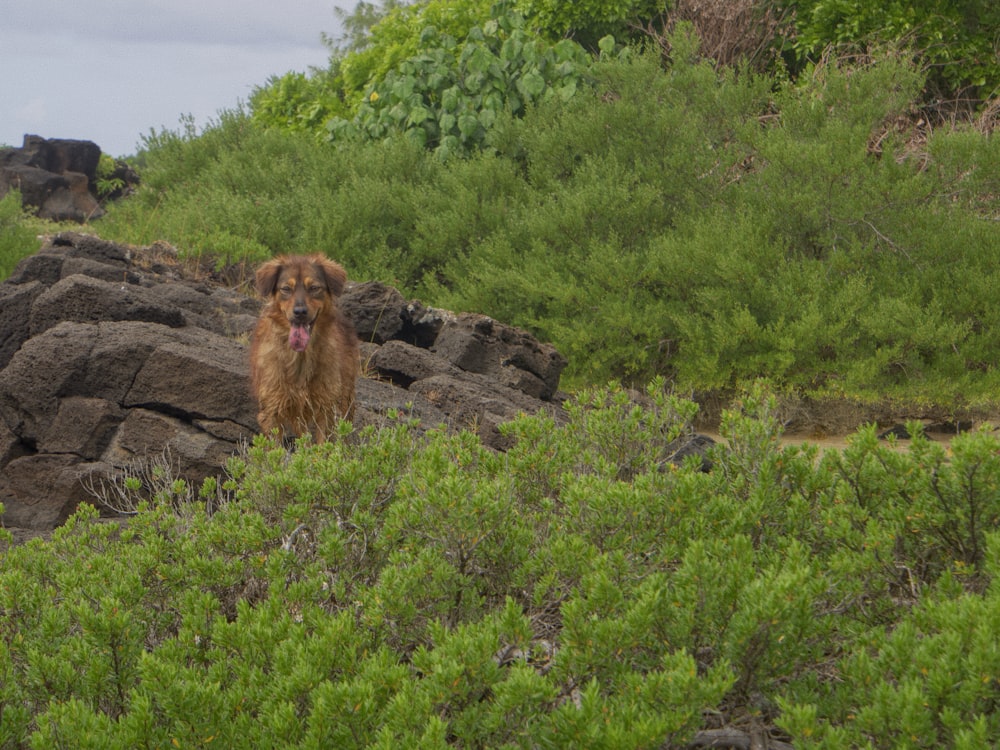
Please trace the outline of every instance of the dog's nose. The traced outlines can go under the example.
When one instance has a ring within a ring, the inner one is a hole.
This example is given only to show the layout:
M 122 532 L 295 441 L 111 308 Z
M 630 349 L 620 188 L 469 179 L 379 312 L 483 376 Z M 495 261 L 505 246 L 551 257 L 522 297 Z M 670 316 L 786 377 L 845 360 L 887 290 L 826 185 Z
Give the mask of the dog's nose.
M 306 317 L 308 313 L 308 309 L 305 303 L 303 301 L 302 303 L 296 302 L 293 307 L 293 315 L 297 318 L 302 318 Z

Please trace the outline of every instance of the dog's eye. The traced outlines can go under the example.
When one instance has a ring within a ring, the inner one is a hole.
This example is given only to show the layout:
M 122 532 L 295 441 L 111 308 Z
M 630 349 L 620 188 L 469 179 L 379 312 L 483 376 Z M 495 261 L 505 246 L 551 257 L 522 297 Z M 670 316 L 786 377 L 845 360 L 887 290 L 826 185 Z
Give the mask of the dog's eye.
M 282 285 L 279 289 L 280 293 L 285 296 L 289 296 L 292 292 L 292 286 L 285 284 L 287 285 Z
M 311 285 L 308 290 L 311 295 L 319 296 L 325 289 L 320 285 Z

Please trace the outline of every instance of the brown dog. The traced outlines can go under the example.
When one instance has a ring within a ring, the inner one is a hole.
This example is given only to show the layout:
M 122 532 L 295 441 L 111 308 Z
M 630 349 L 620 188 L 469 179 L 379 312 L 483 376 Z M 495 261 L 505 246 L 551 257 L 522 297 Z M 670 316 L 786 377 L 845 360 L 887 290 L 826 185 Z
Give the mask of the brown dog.
M 277 428 L 286 439 L 309 433 L 319 443 L 333 436 L 338 419 L 353 419 L 356 380 L 360 369 L 359 348 L 355 330 L 335 303 L 346 283 L 346 272 L 340 265 L 317 253 L 309 256 L 282 256 L 263 264 L 256 273 L 256 289 L 267 300 L 255 330 L 251 350 L 251 381 L 259 409 L 258 420 L 263 431 L 269 433 Z

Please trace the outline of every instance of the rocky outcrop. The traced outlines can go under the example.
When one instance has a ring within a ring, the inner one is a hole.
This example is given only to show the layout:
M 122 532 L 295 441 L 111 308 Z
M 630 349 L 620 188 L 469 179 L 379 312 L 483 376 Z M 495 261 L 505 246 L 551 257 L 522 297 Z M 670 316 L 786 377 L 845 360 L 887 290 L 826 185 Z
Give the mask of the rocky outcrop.
M 53 236 L 38 253 L 24 260 L 0 289 L 0 500 L 7 509 L 0 521 L 6 526 L 48 530 L 60 524 L 82 502 L 95 500 L 90 490 L 102 480 L 150 458 L 166 458 L 180 475 L 194 482 L 221 473 L 226 459 L 257 432 L 256 409 L 249 391 L 247 345 L 261 302 L 232 287 L 184 270 L 174 251 L 165 244 L 133 249 L 75 232 Z M 394 288 L 370 282 L 350 285 L 340 301 L 362 340 L 365 375 L 358 383 L 356 425 L 380 423 L 391 409 L 408 415 L 427 427 L 475 428 L 487 445 L 503 450 L 505 441 L 496 426 L 519 413 L 547 409 L 559 414 L 557 388 L 565 360 L 553 349 L 524 332 L 481 315 L 455 314 L 407 300 Z
M 104 214 L 98 199 L 97 185 L 101 148 L 91 141 L 60 139 L 47 139 L 34 135 L 25 135 L 22 147 L 0 149 L 0 198 L 11 190 L 20 190 L 23 206 L 33 209 L 39 217 L 56 221 L 74 221 L 82 223 Z M 125 193 L 138 182 L 138 176 L 124 162 L 117 162 L 114 173 L 107 176 L 110 191 L 105 197 L 113 199 Z

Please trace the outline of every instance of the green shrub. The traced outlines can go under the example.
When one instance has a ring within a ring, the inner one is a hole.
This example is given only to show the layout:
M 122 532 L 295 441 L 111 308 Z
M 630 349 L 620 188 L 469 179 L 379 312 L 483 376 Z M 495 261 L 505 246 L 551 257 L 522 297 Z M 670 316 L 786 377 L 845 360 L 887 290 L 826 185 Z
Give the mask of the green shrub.
M 318 136 L 324 132 L 325 123 L 334 116 L 342 116 L 347 113 L 347 106 L 343 103 L 339 88 L 341 80 L 334 65 L 327 71 L 314 71 L 309 75 L 297 72 L 289 72 L 281 76 L 273 76 L 264 84 L 255 88 L 250 97 L 248 103 L 252 119 L 264 127 L 281 129 L 290 132 L 306 132 Z
M 0 201 L 0 279 L 6 279 L 22 259 L 35 252 L 39 248 L 36 234 L 27 223 L 27 217 L 23 210 L 20 192 L 12 189 Z
M 101 221 L 102 234 L 138 244 L 166 238 L 187 253 L 213 256 L 221 263 L 261 260 L 272 253 L 324 250 L 345 264 L 352 278 L 383 280 L 434 306 L 481 312 L 530 330 L 569 357 L 564 383 L 571 388 L 615 378 L 638 383 L 663 374 L 684 391 L 727 393 L 758 377 L 810 396 L 941 404 L 953 409 L 988 408 L 996 403 L 1000 319 L 990 300 L 1000 277 L 991 251 L 998 241 L 995 208 L 1000 159 L 997 142 L 971 127 L 935 130 L 919 150 L 898 123 L 911 112 L 924 80 L 904 58 L 894 55 L 870 64 L 827 63 L 793 84 L 775 77 L 717 68 L 699 57 L 697 39 L 682 25 L 670 39 L 674 53 L 666 70 L 655 55 L 606 56 L 588 68 L 589 82 L 570 97 L 544 96 L 518 116 L 505 110 L 471 138 L 485 146 L 469 156 L 443 162 L 403 132 L 337 149 L 315 142 L 310 135 L 267 129 L 242 113 L 229 113 L 203 134 L 166 132 L 150 138 L 140 191 Z
M 661 0 L 587 0 L 583 2 L 561 3 L 554 0 L 516 0 L 516 6 L 534 27 L 549 38 L 573 37 L 592 48 L 596 48 L 597 41 L 609 34 L 620 37 L 631 31 L 631 27 L 641 26 L 665 12 L 669 4 Z
M 371 26 L 364 45 L 356 51 L 345 55 L 342 64 L 345 86 L 352 104 L 358 103 L 366 88 L 381 80 L 404 60 L 417 56 L 424 50 L 423 35 L 428 26 L 436 29 L 440 35 L 462 40 L 473 27 L 481 27 L 489 18 L 495 0 L 429 0 L 425 2 L 394 5 L 387 14 Z
M 420 209 L 418 186 L 429 180 L 438 166 L 422 159 L 419 149 L 401 141 L 347 158 L 303 133 L 290 134 L 263 128 L 242 113 L 231 113 L 202 135 L 163 132 L 144 155 L 144 183 L 135 199 L 113 206 L 101 224 L 104 235 L 141 245 L 164 239 L 176 244 L 184 254 L 212 258 L 218 263 L 259 262 L 274 254 L 324 250 L 344 263 L 353 276 L 390 279 L 420 275 L 407 265 L 421 266 L 421 259 L 405 252 L 409 233 Z M 414 167 L 405 177 L 413 182 L 407 190 L 392 189 L 403 165 Z
M 428 25 L 420 34 L 420 51 L 400 61 L 382 77 L 370 83 L 353 119 L 334 118 L 328 125 L 332 141 L 350 141 L 360 138 L 380 140 L 393 133 L 405 133 L 441 156 L 465 154 L 480 147 L 501 113 L 523 114 L 531 104 L 547 96 L 572 97 L 580 85 L 590 59 L 579 45 L 566 39 L 552 45 L 535 38 L 523 29 L 523 19 L 500 2 L 490 12 L 491 17 L 480 26 L 473 26 L 459 40 Z
M 871 0 L 796 0 L 782 4 L 795 9 L 797 33 L 794 45 L 800 59 L 816 59 L 828 46 L 837 45 L 862 48 L 873 42 L 885 41 L 905 44 L 913 48 L 915 54 L 931 72 L 931 80 L 940 90 L 934 96 L 965 96 L 964 90 L 973 89 L 977 98 L 986 99 L 996 96 L 1000 82 L 1000 64 L 998 60 L 997 33 L 1000 28 L 1000 13 L 995 4 L 976 0 L 920 0 L 908 3 L 884 3 Z
M 332 445 L 299 444 L 292 453 L 262 437 L 228 465 L 230 477 L 197 493 L 216 497 L 211 514 L 184 483 L 162 476 L 121 532 L 85 505 L 50 539 L 0 547 L 0 742 L 3 747 L 270 746 L 642 746 L 689 743 L 710 716 L 728 726 L 783 727 L 797 747 L 979 745 L 998 731 L 991 710 L 998 664 L 989 625 L 996 618 L 996 437 L 982 432 L 956 442 L 952 460 L 922 437 L 906 453 L 864 430 L 843 453 L 782 445 L 774 395 L 757 382 L 724 417 L 725 441 L 712 450 L 713 471 L 670 461 L 673 439 L 688 432 L 694 407 L 652 383 L 640 407 L 618 386 L 592 390 L 556 421 L 549 415 L 523 415 L 505 427 L 513 449 L 505 455 L 487 451 L 473 433 L 420 432 L 408 421 L 344 433 Z
M 994 709 L 998 660 L 995 645 L 987 624 L 998 615 L 999 601 L 994 587 L 980 595 L 957 596 L 942 593 L 917 607 L 892 628 L 876 631 L 838 664 L 838 681 L 813 696 L 815 703 L 790 703 L 784 706 L 783 726 L 802 739 L 801 747 L 812 748 L 863 745 L 905 747 L 934 747 L 977 748 L 989 745 L 1000 730 Z M 996 534 L 990 534 L 990 544 L 995 550 Z

